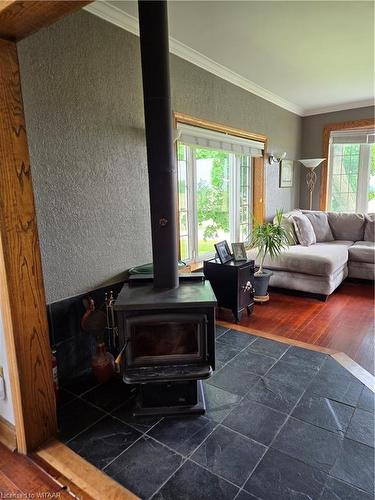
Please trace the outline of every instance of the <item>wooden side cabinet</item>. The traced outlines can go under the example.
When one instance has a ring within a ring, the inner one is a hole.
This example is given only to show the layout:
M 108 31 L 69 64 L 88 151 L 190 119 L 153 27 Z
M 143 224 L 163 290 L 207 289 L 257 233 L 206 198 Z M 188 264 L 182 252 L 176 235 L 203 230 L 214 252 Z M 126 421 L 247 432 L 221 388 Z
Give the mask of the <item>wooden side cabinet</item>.
M 236 322 L 240 322 L 244 309 L 250 315 L 254 306 L 254 290 L 253 285 L 254 277 L 254 260 L 242 261 L 230 261 L 222 265 L 219 260 L 212 259 L 204 262 L 204 275 L 210 282 L 216 296 L 219 307 L 227 308 L 231 310 Z

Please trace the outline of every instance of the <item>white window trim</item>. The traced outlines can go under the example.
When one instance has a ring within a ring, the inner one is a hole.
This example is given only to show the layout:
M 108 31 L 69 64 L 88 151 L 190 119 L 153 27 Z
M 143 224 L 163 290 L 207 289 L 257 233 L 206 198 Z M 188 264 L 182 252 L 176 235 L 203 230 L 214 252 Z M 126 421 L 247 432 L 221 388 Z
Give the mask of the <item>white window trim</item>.
M 205 254 L 198 255 L 198 231 L 197 208 L 197 179 L 196 174 L 197 170 L 195 150 L 201 146 L 190 145 L 181 142 L 186 148 L 186 171 L 187 193 L 187 214 L 188 242 L 187 247 L 190 258 L 182 259 L 187 263 L 191 263 L 200 262 L 214 257 L 216 251 L 209 252 Z M 236 242 L 240 240 L 240 181 L 241 155 L 229 152 L 229 159 L 230 177 L 232 178 L 231 187 L 229 195 L 229 216 L 230 214 L 229 229 L 231 242 Z M 252 157 L 249 155 L 249 167 L 250 171 L 249 176 L 248 190 L 249 210 L 252 203 L 253 166 Z M 239 201 L 236 204 L 235 200 Z
M 357 190 L 356 197 L 356 212 L 363 212 L 367 213 L 368 209 L 368 195 L 367 190 L 370 177 L 370 150 L 371 142 L 360 144 L 360 150 L 358 170 Z M 329 198 L 328 209 L 331 210 L 332 190 L 332 178 L 334 154 L 333 153 L 333 142 L 330 140 L 328 155 L 329 160 L 328 164 Z

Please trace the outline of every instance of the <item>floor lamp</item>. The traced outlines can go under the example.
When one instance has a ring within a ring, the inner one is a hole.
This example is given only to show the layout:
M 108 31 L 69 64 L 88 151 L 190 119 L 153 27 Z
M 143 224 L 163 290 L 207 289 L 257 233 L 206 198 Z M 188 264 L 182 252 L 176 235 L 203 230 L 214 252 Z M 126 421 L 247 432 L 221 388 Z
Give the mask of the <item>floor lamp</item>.
M 309 193 L 309 210 L 312 210 L 313 193 L 317 177 L 315 170 L 317 166 L 319 166 L 321 162 L 325 160 L 325 158 L 321 158 L 317 159 L 303 159 L 298 161 L 303 164 L 307 169 L 306 177 L 306 181 Z

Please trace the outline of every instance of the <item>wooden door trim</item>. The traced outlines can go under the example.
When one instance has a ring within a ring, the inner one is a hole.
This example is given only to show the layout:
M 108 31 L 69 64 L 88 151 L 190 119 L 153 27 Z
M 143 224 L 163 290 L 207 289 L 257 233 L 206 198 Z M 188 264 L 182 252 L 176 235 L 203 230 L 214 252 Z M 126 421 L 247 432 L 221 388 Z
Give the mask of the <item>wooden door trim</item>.
M 329 143 L 331 132 L 337 130 L 354 129 L 358 129 L 375 126 L 375 118 L 373 118 L 359 120 L 349 121 L 338 123 L 332 123 L 325 126 L 323 132 L 322 147 L 323 145 L 323 157 L 325 160 L 322 164 L 320 172 L 320 197 L 319 208 L 324 211 L 328 209 L 328 177 Z
M 84 0 L 68 0 L 64 1 L 46 0 L 41 1 L 27 0 L 1 0 L 0 5 L 0 157 L 2 170 L 0 178 L 0 294 L 6 351 L 9 368 L 18 452 L 25 453 L 31 451 L 55 434 L 57 430 L 55 400 L 52 381 L 51 356 L 48 334 L 48 328 L 38 235 L 37 230 L 24 115 L 17 52 L 14 41 L 18 41 L 92 2 Z
M 4 0 L 0 2 L 0 38 L 14 41 L 18 41 L 43 28 L 55 22 L 63 17 L 80 9 L 84 6 L 92 2 L 92 0 L 42 0 Z
M 31 175 L 16 44 L 5 40 L 0 40 L 0 161 L 1 165 L 0 188 L 0 215 L 1 255 L 0 259 L 1 289 L 6 344 L 11 378 L 13 403 L 16 422 L 17 444 L 20 452 L 25 453 L 37 447 L 56 433 L 57 429 L 55 399 L 52 378 L 51 351 L 49 340 L 47 314 Z
M 101 499 L 114 500 L 120 499 L 129 500 L 137 500 L 137 496 L 81 457 L 58 440 L 52 440 L 35 452 L 38 463 L 48 471 L 49 467 L 53 477 L 57 472 L 57 479 L 80 499 L 83 491 L 86 497 L 97 500 Z

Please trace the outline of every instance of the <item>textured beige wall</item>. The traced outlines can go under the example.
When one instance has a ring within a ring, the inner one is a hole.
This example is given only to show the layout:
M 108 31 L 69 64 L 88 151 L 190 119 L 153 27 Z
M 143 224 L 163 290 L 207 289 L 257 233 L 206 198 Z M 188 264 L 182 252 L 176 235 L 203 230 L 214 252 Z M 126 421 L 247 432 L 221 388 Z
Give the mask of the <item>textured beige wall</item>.
M 338 123 L 355 120 L 365 119 L 374 117 L 375 107 L 366 107 L 309 116 L 302 119 L 302 154 L 301 158 L 321 158 L 323 153 L 323 131 L 325 126 L 332 123 Z M 306 170 L 301 164 L 300 193 L 300 202 L 301 208 L 308 208 L 308 193 L 306 187 L 305 174 Z M 319 209 L 320 169 L 317 169 L 318 177 L 313 196 L 313 209 Z
M 48 303 L 120 280 L 125 268 L 147 262 L 151 260 L 149 210 L 139 42 L 137 37 L 86 12 L 79 12 L 18 43 L 23 91 L 42 256 L 44 278 Z M 301 136 L 301 118 L 245 91 L 179 58 L 171 56 L 172 104 L 174 110 L 268 135 L 270 149 L 287 151 L 289 159 L 298 159 Z M 278 189 L 279 168 L 275 165 L 267 167 L 266 176 L 267 185 L 266 212 L 270 218 L 278 207 L 288 211 L 299 204 L 299 169 L 296 168 L 295 188 Z

